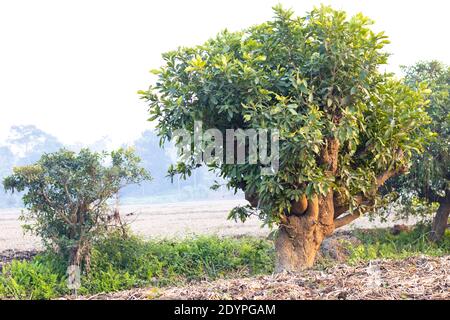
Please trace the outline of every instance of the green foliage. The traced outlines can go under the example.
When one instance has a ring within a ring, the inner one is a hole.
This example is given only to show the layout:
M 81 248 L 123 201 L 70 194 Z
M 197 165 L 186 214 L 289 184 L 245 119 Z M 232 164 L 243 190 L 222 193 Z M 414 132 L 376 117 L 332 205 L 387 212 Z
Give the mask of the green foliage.
M 429 241 L 427 236 L 431 229 L 429 225 L 420 225 L 409 232 L 402 232 L 397 235 L 393 235 L 390 231 L 385 229 L 360 231 L 355 233 L 355 236 L 360 239 L 362 243 L 356 246 L 349 245 L 347 249 L 350 253 L 348 263 L 356 263 L 362 261 L 366 261 L 383 258 L 390 259 L 402 259 L 407 257 L 420 255 L 423 254 L 431 256 L 441 256 L 450 254 L 450 233 L 448 230 L 442 241 L 438 244 Z
M 15 168 L 13 175 L 5 178 L 3 183 L 5 190 L 13 192 L 24 192 L 23 201 L 26 209 L 22 217 L 25 221 L 32 222 L 25 227 L 41 238 L 46 246 L 56 250 L 74 264 L 81 265 L 82 260 L 88 255 L 91 243 L 106 234 L 110 225 L 114 222 L 108 212 L 107 201 L 113 197 L 121 188 L 128 184 L 137 183 L 150 177 L 148 173 L 138 165 L 140 160 L 134 154 L 132 150 L 120 149 L 109 154 L 110 165 L 104 165 L 108 154 L 91 152 L 87 149 L 81 150 L 78 154 L 63 149 L 58 152 L 49 154 L 44 154 L 39 161 L 32 165 Z
M 184 281 L 223 278 L 233 274 L 249 275 L 272 272 L 273 268 L 273 251 L 271 243 L 264 240 L 248 238 L 236 239 L 205 236 L 180 240 L 162 240 L 144 241 L 137 237 L 131 237 L 124 239 L 119 236 L 114 236 L 103 241 L 95 247 L 92 256 L 91 272 L 82 281 L 84 286 L 79 292 L 92 293 L 107 291 L 112 291 L 145 285 L 162 286 L 179 283 Z
M 66 265 L 60 260 L 53 260 L 55 257 L 51 255 L 37 256 L 32 262 L 22 261 L 14 261 L 10 264 L 5 266 L 0 274 L 0 298 L 27 299 L 39 300 L 40 299 L 49 299 L 54 298 L 63 294 L 68 293 L 64 275 L 64 269 L 60 267 Z
M 425 81 L 432 91 L 430 98 L 430 105 L 427 111 L 432 120 L 428 126 L 435 134 L 435 138 L 431 143 L 427 145 L 425 152 L 416 155 L 413 160 L 413 164 L 410 170 L 410 174 L 399 178 L 392 184 L 396 187 L 405 192 L 412 192 L 422 198 L 431 202 L 450 202 L 450 94 L 449 90 L 450 86 L 450 67 L 436 61 L 421 62 L 409 67 L 404 67 L 406 83 L 415 89 L 420 81 Z
M 78 292 L 82 294 L 93 294 L 101 292 L 110 292 L 148 285 L 158 287 L 178 284 L 189 281 L 222 278 L 238 275 L 243 276 L 269 273 L 273 271 L 274 259 L 273 247 L 271 242 L 263 239 L 247 238 L 234 239 L 210 236 L 196 237 L 180 240 L 154 240 L 146 241 L 134 236 L 123 238 L 117 232 L 93 246 L 91 258 L 91 269 L 88 274 L 83 273 L 81 278 L 82 286 Z M 66 272 L 67 262 L 52 252 L 38 256 L 33 261 L 25 262 L 16 261 L 5 267 L 0 276 L 0 298 L 31 299 L 48 299 L 70 293 L 66 285 Z
M 374 33 L 370 28 L 372 21 L 359 13 L 348 20 L 344 12 L 325 7 L 316 8 L 303 17 L 294 17 L 292 12 L 276 6 L 275 19 L 239 32 L 225 31 L 202 45 L 190 48 L 183 48 L 163 54 L 165 65 L 155 73 L 159 79 L 146 91 L 141 91 L 142 98 L 148 102 L 151 120 L 157 120 L 157 129 L 162 141 L 173 139 L 175 129 L 185 129 L 193 135 L 195 121 L 203 121 L 203 128 L 217 128 L 223 133 L 228 129 L 278 129 L 280 133 L 280 170 L 273 176 L 261 176 L 259 164 L 225 164 L 218 162 L 208 165 L 229 181 L 228 187 L 246 191 L 259 197 L 259 217 L 267 222 L 278 222 L 278 215 L 291 209 L 291 201 L 299 199 L 301 195 L 325 194 L 331 189 L 337 191 L 343 200 L 350 202 L 359 194 L 374 199 L 373 188 L 377 176 L 387 171 L 407 166 L 413 153 L 422 150 L 423 144 L 431 135 L 424 127 L 429 121 L 425 108 L 429 91 L 423 83 L 412 89 L 390 75 L 379 73 L 379 67 L 386 63 L 388 55 L 382 49 L 388 41 L 384 33 Z M 339 141 L 338 171 L 331 176 L 321 156 L 332 138 Z M 194 154 L 191 159 L 172 168 L 170 174 L 188 175 L 198 165 Z M 250 207 L 232 211 L 243 220 L 253 212 Z

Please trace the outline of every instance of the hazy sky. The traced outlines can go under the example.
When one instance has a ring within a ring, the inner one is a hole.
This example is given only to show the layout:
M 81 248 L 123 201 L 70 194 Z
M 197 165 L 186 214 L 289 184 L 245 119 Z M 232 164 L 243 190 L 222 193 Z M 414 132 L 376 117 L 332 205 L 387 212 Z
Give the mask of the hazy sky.
M 362 12 L 376 21 L 375 30 L 385 30 L 392 43 L 387 50 L 393 54 L 390 60 L 389 70 L 397 71 L 400 64 L 411 64 L 420 59 L 438 59 L 450 64 L 450 51 L 449 38 L 450 24 L 448 14 L 450 8 L 448 0 L 406 1 L 399 0 L 273 1 L 269 0 L 173 1 L 101 0 L 47 1 L 0 0 L 0 142 L 4 139 L 10 126 L 18 124 L 33 124 L 70 144 L 77 142 L 90 143 L 106 135 L 110 136 L 114 144 L 130 141 L 152 125 L 146 121 L 147 116 L 146 107 L 139 99 L 136 91 L 147 87 L 153 79 L 148 70 L 159 67 L 161 63 L 160 54 L 181 45 L 193 45 L 201 43 L 225 28 L 236 30 L 270 19 L 273 15 L 270 7 L 279 2 L 294 9 L 299 16 L 321 3 L 330 4 L 351 14 Z

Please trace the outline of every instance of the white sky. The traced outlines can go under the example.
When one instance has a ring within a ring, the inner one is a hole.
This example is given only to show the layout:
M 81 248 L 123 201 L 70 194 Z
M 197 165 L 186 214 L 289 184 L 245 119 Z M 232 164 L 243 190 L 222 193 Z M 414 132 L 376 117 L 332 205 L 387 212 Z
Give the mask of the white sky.
M 108 134 L 115 144 L 131 141 L 152 125 L 146 121 L 147 115 L 146 106 L 138 99 L 137 90 L 146 88 L 153 78 L 147 71 L 161 65 L 160 54 L 178 46 L 199 44 L 223 29 L 236 30 L 268 20 L 273 16 L 271 7 L 279 2 L 294 9 L 299 16 L 321 3 L 330 4 L 351 14 L 362 12 L 377 22 L 374 28 L 378 31 L 385 30 L 392 43 L 387 50 L 393 54 L 390 60 L 389 70 L 397 71 L 400 64 L 411 64 L 420 59 L 438 59 L 450 65 L 450 51 L 449 38 L 450 24 L 448 15 L 450 7 L 448 0 L 406 1 L 401 0 L 331 1 L 225 0 L 155 1 L 121 0 L 90 1 L 32 0 L 0 0 L 0 143 L 6 136 L 10 125 L 33 124 L 57 137 L 65 143 L 71 144 L 77 142 L 90 143 Z

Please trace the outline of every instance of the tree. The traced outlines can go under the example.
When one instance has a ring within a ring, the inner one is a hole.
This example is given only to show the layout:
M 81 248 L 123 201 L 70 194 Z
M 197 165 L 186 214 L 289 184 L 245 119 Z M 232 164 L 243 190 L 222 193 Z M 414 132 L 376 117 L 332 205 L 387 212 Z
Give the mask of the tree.
M 9 148 L 5 146 L 1 146 L 0 149 L 0 161 L 1 165 L 0 170 L 0 178 L 6 176 L 12 166 L 14 162 L 14 156 L 13 154 Z
M 9 175 L 14 164 L 15 160 L 14 154 L 13 154 L 9 148 L 5 146 L 1 146 L 0 149 L 0 178 L 1 180 L 8 175 Z M 6 196 L 2 191 L 0 194 L 0 207 L 3 207 L 14 206 L 17 199 L 13 198 L 14 197 Z
M 312 266 L 321 242 L 337 228 L 344 226 L 379 204 L 378 189 L 390 178 L 406 171 L 413 152 L 422 150 L 422 146 L 430 135 L 425 126 L 429 121 L 425 108 L 428 91 L 424 84 L 413 90 L 391 75 L 379 73 L 379 66 L 386 63 L 388 55 L 381 50 L 388 41 L 383 33 L 376 34 L 370 30 L 371 20 L 359 13 L 348 20 L 344 12 L 325 7 L 316 8 L 304 17 L 294 17 L 292 12 L 276 6 L 275 19 L 240 32 L 225 31 L 202 45 L 191 48 L 183 48 L 163 54 L 165 65 L 154 72 L 159 78 L 148 90 L 140 92 L 149 105 L 152 120 L 158 120 L 156 128 L 162 140 L 171 140 L 179 128 L 194 134 L 194 121 L 202 121 L 204 128 L 216 128 L 223 132 L 227 129 L 278 129 L 280 138 L 279 149 L 280 159 L 279 170 L 273 175 L 261 175 L 259 164 L 230 164 L 215 162 L 207 164 L 227 180 L 230 188 L 243 190 L 250 205 L 232 210 L 231 217 L 244 219 L 253 214 L 258 215 L 265 223 L 278 225 L 275 242 L 277 253 L 277 270 L 297 270 Z M 176 172 L 185 175 L 198 166 L 195 155 L 176 166 Z
M 71 265 L 81 266 L 85 261 L 89 267 L 89 253 L 92 242 L 104 235 L 117 217 L 110 217 L 107 201 L 113 197 L 120 189 L 129 184 L 137 183 L 150 178 L 149 174 L 143 169 L 138 166 L 140 159 L 130 150 L 120 149 L 109 154 L 110 165 L 103 164 L 109 155 L 105 153 L 94 153 L 85 148 L 77 154 L 63 149 L 55 153 L 45 154 L 35 164 L 27 166 L 14 168 L 14 173 L 4 179 L 3 184 L 6 191 L 19 192 L 25 191 L 23 200 L 26 210 L 23 214 L 24 219 L 32 222 L 27 228 L 42 238 L 46 247 L 55 249 L 65 257 Z
M 63 147 L 62 143 L 55 137 L 39 129 L 32 125 L 27 125 L 23 126 L 13 126 L 11 127 L 9 136 L 6 142 L 13 148 L 15 152 L 20 158 L 18 161 L 21 165 L 27 165 L 36 162 L 42 155 L 44 153 L 56 152 Z
M 393 186 L 404 192 L 412 192 L 420 198 L 431 203 L 438 203 L 439 206 L 432 225 L 432 230 L 430 236 L 431 240 L 438 241 L 442 238 L 447 227 L 450 210 L 450 98 L 449 94 L 450 78 L 450 68 L 439 62 L 435 61 L 421 62 L 409 67 L 404 67 L 405 77 L 406 83 L 415 89 L 425 80 L 432 92 L 430 96 L 430 105 L 427 111 L 432 120 L 427 127 L 435 133 L 435 139 L 427 145 L 425 151 L 414 156 L 413 163 L 409 174 L 401 177 L 397 178 L 392 182 Z

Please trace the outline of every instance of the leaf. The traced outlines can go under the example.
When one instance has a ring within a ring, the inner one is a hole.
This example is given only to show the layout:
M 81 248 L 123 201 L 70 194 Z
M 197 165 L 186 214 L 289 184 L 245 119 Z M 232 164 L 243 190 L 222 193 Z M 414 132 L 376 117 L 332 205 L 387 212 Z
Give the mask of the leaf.
M 330 98 L 328 98 L 327 101 L 327 106 L 330 107 L 331 107 L 331 106 L 333 103 L 332 99 Z
M 160 69 L 151 69 L 149 72 L 155 75 L 158 75 L 162 73 L 162 70 Z

